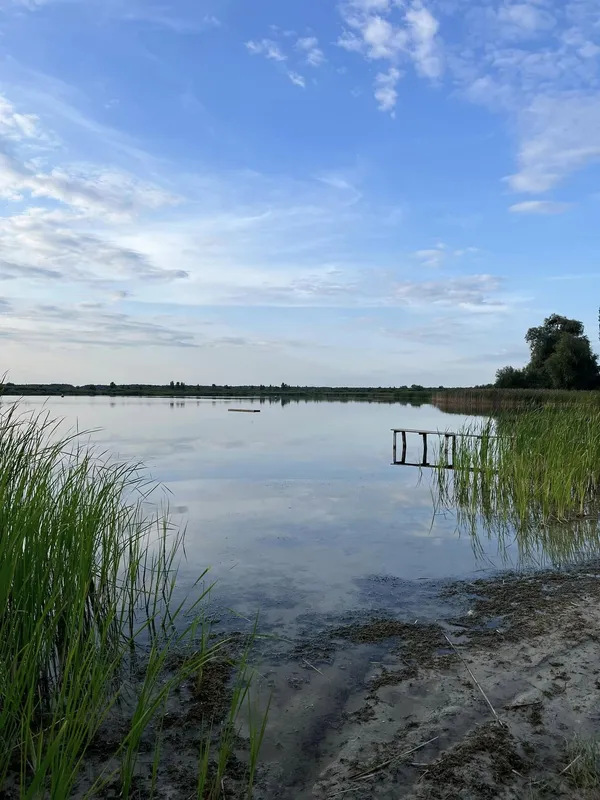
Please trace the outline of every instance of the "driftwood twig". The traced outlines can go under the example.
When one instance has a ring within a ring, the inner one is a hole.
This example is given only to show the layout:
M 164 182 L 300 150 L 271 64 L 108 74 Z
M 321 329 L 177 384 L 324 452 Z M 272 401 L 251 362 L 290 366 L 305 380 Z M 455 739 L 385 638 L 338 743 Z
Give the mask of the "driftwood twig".
M 313 665 L 307 660 L 303 658 L 303 662 L 318 673 L 322 675 L 323 675 L 323 672 L 319 669 L 317 668 Z
M 398 760 L 424 747 L 428 744 L 438 739 L 440 737 L 436 736 L 410 749 L 395 756 L 367 771 L 350 776 L 350 780 L 361 780 L 367 778 L 383 769 Z
M 498 724 L 504 726 L 504 724 L 500 719 L 497 713 L 488 697 L 473 673 L 467 663 L 454 644 L 445 633 L 443 633 L 444 637 L 455 653 L 461 661 L 468 672 L 471 678 L 485 700 Z

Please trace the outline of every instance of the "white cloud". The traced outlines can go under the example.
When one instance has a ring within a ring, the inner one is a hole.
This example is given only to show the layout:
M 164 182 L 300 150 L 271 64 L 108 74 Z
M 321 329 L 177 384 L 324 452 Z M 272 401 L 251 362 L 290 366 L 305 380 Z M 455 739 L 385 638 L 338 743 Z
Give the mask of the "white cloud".
M 103 303 L 81 303 L 77 305 L 56 305 L 48 303 L 30 304 L 19 302 L 7 316 L 0 315 L 0 336 L 4 340 L 34 344 L 43 344 L 53 340 L 59 342 L 64 346 L 80 345 L 110 348 L 129 347 L 190 347 L 202 340 L 179 322 L 156 315 L 148 319 L 137 319 L 128 314 L 103 310 Z
M 411 29 L 412 55 L 418 72 L 424 76 L 431 79 L 438 78 L 442 71 L 442 64 L 436 37 L 439 27 L 438 22 L 428 10 L 419 3 L 413 3 L 412 7 L 406 11 L 406 20 Z
M 251 55 L 260 55 L 279 64 L 288 61 L 288 57 L 283 51 L 280 45 L 272 39 L 265 38 L 257 41 L 251 40 L 246 43 L 246 47 Z M 297 39 L 295 49 L 302 52 L 304 56 L 303 61 L 312 66 L 319 66 L 324 60 L 324 56 L 318 45 L 318 41 L 314 36 Z M 284 67 L 281 71 L 287 75 L 292 84 L 301 88 L 306 88 L 306 78 L 296 70 Z M 274 30 L 278 32 L 279 28 Z
M 393 24 L 386 19 L 378 15 L 372 16 L 368 15 L 364 17 L 346 17 L 346 22 L 358 32 L 347 32 L 339 39 L 338 44 L 345 49 L 362 53 L 371 60 L 383 59 L 396 61 L 407 48 L 409 36 L 406 30 Z
M 337 45 L 351 52 L 362 54 L 367 60 L 388 61 L 388 71 L 379 73 L 375 82 L 375 94 L 380 110 L 391 111 L 396 103 L 395 85 L 400 75 L 398 67 L 401 63 L 408 62 L 413 64 L 417 73 L 430 79 L 437 79 L 442 72 L 441 44 L 438 35 L 439 22 L 420 0 L 413 0 L 409 4 L 379 0 L 346 0 L 341 6 L 342 19 L 347 27 L 338 39 Z
M 507 179 L 511 188 L 517 192 L 538 193 L 547 191 L 572 173 L 593 162 L 600 160 L 600 93 L 573 92 L 558 94 L 544 94 L 535 98 L 518 116 L 521 143 L 518 156 L 519 171 Z
M 375 79 L 375 97 L 378 103 L 379 110 L 386 112 L 393 112 L 397 102 L 398 93 L 396 88 L 401 76 L 400 70 L 391 66 L 387 73 L 378 73 Z
M 292 71 L 288 71 L 287 74 L 290 80 L 293 84 L 302 88 L 305 88 L 306 84 L 305 78 L 297 72 Z
M 13 158 L 0 154 L 0 195 L 10 200 L 22 199 L 27 193 L 32 198 L 49 198 L 86 214 L 101 214 L 112 220 L 126 219 L 144 210 L 149 210 L 177 203 L 178 198 L 154 185 L 137 180 L 132 176 L 118 170 L 103 170 L 91 165 L 64 166 L 51 168 L 47 171 L 33 169 Z
M 413 255 L 423 266 L 437 268 L 441 266 L 448 255 L 446 251 L 445 247 L 442 243 L 434 248 L 418 250 Z
M 157 267 L 150 258 L 136 250 L 116 243 L 109 234 L 90 231 L 89 222 L 67 212 L 54 212 L 39 208 L 31 208 L 21 214 L 0 218 L 0 279 L 21 279 L 36 280 L 59 279 L 65 282 L 99 283 L 131 281 L 165 281 L 185 278 L 188 274 L 182 270 Z
M 177 197 L 155 185 L 142 181 L 127 173 L 116 169 L 105 169 L 89 164 L 66 164 L 44 168 L 45 163 L 60 151 L 53 152 L 49 144 L 53 140 L 50 135 L 41 130 L 38 116 L 20 113 L 6 97 L 0 96 L 0 195 L 8 200 L 20 200 L 27 196 L 31 198 L 47 198 L 84 213 L 105 215 L 111 219 L 128 218 L 144 210 L 149 210 L 178 203 Z M 31 147 L 36 147 L 36 152 L 44 154 L 33 161 L 28 158 Z
M 283 53 L 279 45 L 275 41 L 265 38 L 258 41 L 251 40 L 246 43 L 246 47 L 251 55 L 262 55 L 266 58 L 279 62 L 283 62 L 287 59 L 286 55 Z
M 5 140 L 19 142 L 29 139 L 41 139 L 42 135 L 39 126 L 39 120 L 34 114 L 24 114 L 17 112 L 14 106 L 4 97 L 0 96 L 0 137 Z
M 497 12 L 497 19 L 502 29 L 503 35 L 516 38 L 525 37 L 541 32 L 550 30 L 556 23 L 554 16 L 546 10 L 533 2 L 527 3 L 506 3 L 500 6 Z
M 537 200 L 519 202 L 510 206 L 509 211 L 513 213 L 530 214 L 538 214 L 549 215 L 563 213 L 569 208 L 569 204 L 560 202 Z
M 476 254 L 479 252 L 478 248 L 470 246 L 452 250 L 443 242 L 438 242 L 431 248 L 418 250 L 412 253 L 412 257 L 419 262 L 422 266 L 434 268 L 439 268 L 446 262 L 453 259 L 461 258 Z
M 399 302 L 409 306 L 423 307 L 436 306 L 446 306 L 458 308 L 472 312 L 487 313 L 495 313 L 507 311 L 506 303 L 491 299 L 500 290 L 502 283 L 500 278 L 487 274 L 480 274 L 451 278 L 446 280 L 419 282 L 404 281 L 396 285 L 395 295 Z
M 303 53 L 306 61 L 310 65 L 314 67 L 320 67 L 325 61 L 325 57 L 323 52 L 319 45 L 318 39 L 313 36 L 299 38 L 296 43 L 296 49 Z
M 444 45 L 450 55 L 448 61 L 454 79 L 469 100 L 506 115 L 511 131 L 516 131 L 518 170 L 506 180 L 513 191 L 535 194 L 546 192 L 575 172 L 600 159 L 600 29 L 597 3 L 593 0 L 530 0 L 526 2 L 496 1 L 491 3 L 472 5 L 464 15 L 467 37 Z

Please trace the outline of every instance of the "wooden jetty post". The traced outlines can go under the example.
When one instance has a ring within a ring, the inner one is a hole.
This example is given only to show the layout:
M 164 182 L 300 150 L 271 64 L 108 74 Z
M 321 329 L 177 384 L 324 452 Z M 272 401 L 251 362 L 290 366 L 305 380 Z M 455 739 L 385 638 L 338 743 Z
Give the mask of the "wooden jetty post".
M 405 464 L 406 462 L 407 442 L 406 431 L 398 429 L 393 431 L 393 464 Z M 401 456 L 400 461 L 398 461 L 397 454 L 398 445 L 397 438 L 397 433 L 400 433 L 402 438 L 402 445 Z
M 401 429 L 392 429 L 393 437 L 393 464 L 420 467 L 434 467 L 439 465 L 430 464 L 429 455 L 429 436 L 444 437 L 443 449 L 444 455 L 444 464 L 445 468 L 452 469 L 454 465 L 454 458 L 456 450 L 456 438 L 457 434 L 451 432 L 411 429 Z M 420 461 L 416 462 L 407 462 L 407 434 L 416 434 L 420 436 L 422 441 L 422 455 Z M 398 457 L 398 433 L 401 437 L 401 450 L 400 457 Z
M 437 431 L 413 429 L 392 429 L 393 435 L 393 465 L 404 465 L 408 466 L 437 468 L 441 466 L 447 469 L 454 469 L 457 449 L 457 437 L 464 436 L 476 439 L 497 439 L 493 436 L 489 437 L 476 434 L 465 434 L 448 431 Z M 422 456 L 419 462 L 406 462 L 407 448 L 407 434 L 416 434 L 422 438 Z M 428 436 L 436 436 L 441 440 L 443 436 L 443 446 L 443 464 L 433 464 L 429 462 Z M 397 437 L 400 433 L 402 438 L 402 447 L 400 459 L 398 461 L 398 444 Z

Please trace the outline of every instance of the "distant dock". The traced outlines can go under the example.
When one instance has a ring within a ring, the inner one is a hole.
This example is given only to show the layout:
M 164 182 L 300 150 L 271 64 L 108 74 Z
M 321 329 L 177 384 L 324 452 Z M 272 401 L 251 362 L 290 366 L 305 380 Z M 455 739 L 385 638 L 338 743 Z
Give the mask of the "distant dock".
M 261 413 L 261 409 L 235 409 L 229 408 L 228 410 L 229 412 L 240 413 Z

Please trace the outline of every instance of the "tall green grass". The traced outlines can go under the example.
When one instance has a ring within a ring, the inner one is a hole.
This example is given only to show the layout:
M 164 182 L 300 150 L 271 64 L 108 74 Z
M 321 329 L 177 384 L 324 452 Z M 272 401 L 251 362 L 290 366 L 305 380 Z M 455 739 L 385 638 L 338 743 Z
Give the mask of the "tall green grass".
M 0 796 L 4 788 L 17 798 L 69 798 L 80 780 L 88 749 L 119 708 L 128 705 L 127 728 L 112 757 L 110 770 L 94 776 L 82 795 L 94 797 L 108 781 L 118 781 L 120 797 L 131 797 L 141 744 L 160 717 L 172 692 L 213 660 L 222 657 L 228 642 L 212 639 L 201 626 L 200 611 L 208 590 L 201 591 L 192 609 L 173 601 L 182 535 L 171 528 L 162 510 L 148 511 L 149 482 L 136 465 L 115 463 L 92 452 L 79 436 L 61 436 L 59 424 L 48 418 L 22 414 L 14 406 L 0 410 Z M 233 721 L 248 694 L 248 665 L 245 657 L 233 693 L 232 706 L 219 744 L 206 737 L 198 781 L 204 797 L 221 797 L 222 775 L 231 749 Z M 186 653 L 175 671 L 170 667 L 173 652 Z M 158 742 L 152 780 L 154 787 L 161 752 Z M 211 759 L 219 764 L 216 777 L 208 773 Z
M 597 552 L 600 538 L 598 520 L 600 493 L 600 409 L 588 404 L 577 403 L 569 405 L 545 405 L 541 407 L 501 413 L 492 418 L 466 425 L 457 439 L 453 470 L 445 470 L 444 455 L 435 476 L 438 500 L 443 506 L 457 508 L 460 525 L 467 527 L 476 539 L 481 529 L 505 542 L 517 535 L 516 543 L 523 557 L 532 558 L 536 553 L 544 552 L 556 561 Z

